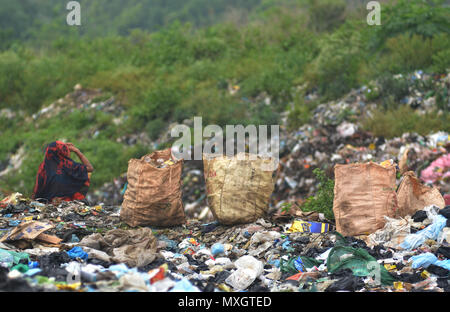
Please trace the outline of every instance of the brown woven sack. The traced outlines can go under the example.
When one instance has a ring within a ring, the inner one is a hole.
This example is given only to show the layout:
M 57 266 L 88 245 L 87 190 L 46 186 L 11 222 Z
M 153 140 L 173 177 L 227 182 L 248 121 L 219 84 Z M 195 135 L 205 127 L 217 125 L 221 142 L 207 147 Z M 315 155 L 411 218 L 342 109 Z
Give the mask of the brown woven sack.
M 337 231 L 345 236 L 368 235 L 383 227 L 386 223 L 384 216 L 394 217 L 397 206 L 396 189 L 396 170 L 394 166 L 384 167 L 375 163 L 372 162 L 368 163 L 358 163 L 346 165 L 336 165 L 334 170 L 335 174 L 335 180 L 333 210 L 335 217 Z
M 170 226 L 179 225 L 185 223 L 185 215 L 181 195 L 181 177 L 183 162 L 182 158 L 174 164 L 165 168 L 158 168 L 152 165 L 145 160 L 147 156 L 154 160 L 161 159 L 168 160 L 172 159 L 170 148 L 162 151 L 157 151 L 149 155 L 144 156 L 140 159 L 132 159 L 129 161 L 127 174 L 128 184 L 124 197 L 120 214 L 120 218 L 126 223 L 131 226 Z
M 442 209 L 445 207 L 445 202 L 443 197 L 437 188 L 423 185 L 415 175 L 413 171 L 409 171 L 404 174 L 397 193 L 399 207 L 398 212 L 398 217 L 404 217 L 408 215 L 412 216 L 416 211 L 421 210 L 425 207 L 431 205 L 435 205 Z
M 207 196 L 209 206 L 214 216 L 220 223 L 229 225 L 236 224 L 249 223 L 253 222 L 267 213 L 269 199 L 274 189 L 273 171 L 267 170 L 273 160 L 259 158 L 254 160 L 250 159 L 246 153 L 244 160 L 239 160 L 237 156 L 231 158 L 226 156 L 210 158 L 206 155 L 203 157 Z

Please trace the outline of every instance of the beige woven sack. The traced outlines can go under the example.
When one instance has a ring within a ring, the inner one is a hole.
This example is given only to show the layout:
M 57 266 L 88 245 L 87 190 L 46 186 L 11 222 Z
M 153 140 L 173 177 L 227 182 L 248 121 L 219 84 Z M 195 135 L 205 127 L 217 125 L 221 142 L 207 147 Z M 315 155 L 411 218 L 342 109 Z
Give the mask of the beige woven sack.
M 273 171 L 266 169 L 271 167 L 271 162 L 274 160 L 258 158 L 254 160 L 250 159 L 247 153 L 244 160 L 239 160 L 237 156 L 231 158 L 225 156 L 210 158 L 207 154 L 203 157 L 207 196 L 209 206 L 214 216 L 220 223 L 229 225 L 236 224 L 249 223 L 253 222 L 267 213 L 269 200 L 274 188 Z
M 147 156 L 155 160 L 160 158 L 167 160 L 172 159 L 170 148 L 162 151 L 157 151 L 149 155 L 144 156 L 140 159 L 132 159 L 129 161 L 127 174 L 128 184 L 124 197 L 120 214 L 120 218 L 130 226 L 145 226 L 149 225 L 158 226 L 170 226 L 179 225 L 185 223 L 185 215 L 181 195 L 181 177 L 183 162 L 182 158 L 174 164 L 165 168 L 158 168 L 150 164 L 145 161 Z
M 435 205 L 442 209 L 445 207 L 445 202 L 443 197 L 437 188 L 423 185 L 415 175 L 413 171 L 409 171 L 404 174 L 397 193 L 399 207 L 398 212 L 398 217 L 404 217 L 408 215 L 412 216 L 416 211 L 421 210 L 427 206 L 431 205 Z
M 368 235 L 384 227 L 386 221 L 384 216 L 393 217 L 397 208 L 396 183 L 396 170 L 394 166 L 384 167 L 375 163 L 372 162 L 368 163 L 359 163 L 344 165 L 336 165 L 334 170 L 335 174 L 335 180 L 333 210 L 336 222 L 336 230 L 344 236 Z

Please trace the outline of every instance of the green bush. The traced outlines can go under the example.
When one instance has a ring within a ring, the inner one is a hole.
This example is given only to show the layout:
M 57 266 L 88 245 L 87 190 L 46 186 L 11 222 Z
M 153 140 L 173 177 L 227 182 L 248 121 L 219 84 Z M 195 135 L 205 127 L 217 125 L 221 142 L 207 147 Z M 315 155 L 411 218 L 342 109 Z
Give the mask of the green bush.
M 167 69 L 172 69 L 174 64 L 186 64 L 193 60 L 193 52 L 189 36 L 189 32 L 190 28 L 189 25 L 182 25 L 179 23 L 173 23 L 170 27 L 163 29 L 159 32 L 153 34 L 151 38 L 151 51 L 152 59 L 155 63 L 167 66 Z
M 438 73 L 445 73 L 449 70 L 450 66 L 450 49 L 449 49 L 442 51 L 438 52 L 434 55 L 433 56 L 433 70 Z
M 410 85 L 407 79 L 403 76 L 399 77 L 394 77 L 389 73 L 383 75 L 379 78 L 380 90 L 382 100 L 382 104 L 385 109 L 391 108 L 395 108 L 399 105 L 400 101 L 409 93 L 409 89 Z
M 416 35 L 427 38 L 431 38 L 437 35 L 450 33 L 450 10 L 445 4 L 445 0 L 399 0 L 383 7 L 382 20 L 382 27 L 375 27 L 370 38 L 370 48 L 377 50 L 383 48 L 386 44 L 388 38 L 395 37 L 401 34 L 412 35 Z
M 440 131 L 450 131 L 450 113 L 439 114 L 435 112 L 420 114 L 404 104 L 395 109 L 374 111 L 372 116 L 363 120 L 363 128 L 367 131 L 371 132 L 376 137 L 382 136 L 388 138 L 398 137 L 407 132 L 412 133 L 413 131 L 422 135 L 427 135 L 433 132 Z
M 309 17 L 308 25 L 312 30 L 320 32 L 323 31 L 330 31 L 344 22 L 345 18 L 346 6 L 346 2 L 343 0 L 307 0 L 308 17 Z
M 434 70 L 439 73 L 445 73 L 448 68 L 450 63 L 446 58 L 446 54 L 450 49 L 450 36 L 447 34 L 439 34 L 432 38 L 428 38 L 418 35 L 403 34 L 387 39 L 385 51 L 383 51 L 379 60 L 377 60 L 376 72 L 388 72 L 392 74 L 405 73 L 419 69 L 426 70 Z
M 447 73 L 450 69 L 450 34 L 441 34 L 432 39 L 433 41 L 432 70 L 437 73 L 441 73 L 443 74 Z
M 201 37 L 193 41 L 192 46 L 193 44 L 193 53 L 195 59 L 209 59 L 214 60 L 216 59 L 226 52 L 227 44 L 220 38 L 214 38 L 216 37 L 208 38 L 203 38 Z
M 388 52 L 385 57 L 381 61 L 382 63 L 386 63 L 386 69 L 391 73 L 400 73 L 409 72 L 418 69 L 426 69 L 431 65 L 433 52 L 432 41 L 430 38 L 424 38 L 421 36 L 404 34 L 397 37 L 390 38 L 386 41 L 386 45 Z
M 292 102 L 293 106 L 289 110 L 287 122 L 287 126 L 289 130 L 295 130 L 297 129 L 306 123 L 310 122 L 310 121 L 313 116 L 313 112 L 314 108 L 318 105 L 316 101 L 305 101 L 303 91 L 295 96 L 293 103 Z
M 352 88 L 357 86 L 358 80 L 358 71 L 360 66 L 364 59 L 362 39 L 357 29 L 357 24 L 351 24 L 349 23 L 344 25 L 324 39 L 321 45 L 321 51 L 308 70 L 305 76 L 311 87 L 317 86 L 319 93 L 326 98 L 336 98 L 346 93 Z
M 23 82 L 23 71 L 25 66 L 23 60 L 15 52 L 11 51 L 7 51 L 0 54 L 0 107 L 5 106 L 7 100 L 19 91 Z
M 310 197 L 302 204 L 301 209 L 307 212 L 311 211 L 315 211 L 323 214 L 329 220 L 334 220 L 333 206 L 334 194 L 334 180 L 328 178 L 323 170 L 317 168 L 313 170 L 313 172 L 319 182 L 318 189 L 315 195 Z

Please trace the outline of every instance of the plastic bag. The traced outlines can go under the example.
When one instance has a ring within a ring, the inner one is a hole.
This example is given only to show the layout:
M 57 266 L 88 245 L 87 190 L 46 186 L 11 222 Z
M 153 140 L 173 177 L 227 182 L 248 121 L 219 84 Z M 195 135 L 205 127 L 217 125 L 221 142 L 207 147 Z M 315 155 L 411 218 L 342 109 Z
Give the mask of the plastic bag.
M 433 205 L 423 208 L 427 212 L 428 220 L 429 218 L 433 223 L 424 229 L 413 234 L 408 235 L 400 246 L 402 248 L 407 250 L 411 250 L 416 248 L 422 245 L 425 241 L 429 239 L 438 241 L 442 236 L 442 230 L 446 225 L 447 219 L 441 215 L 438 215 L 437 212 L 439 208 Z
M 147 292 L 150 290 L 149 289 L 140 273 L 132 272 L 130 272 L 123 275 L 119 278 L 119 282 L 120 284 L 119 289 L 123 290 L 124 291 L 138 291 Z
M 2 249 L 0 249 L 0 266 L 3 266 L 9 268 L 13 265 L 14 261 L 14 257 L 7 251 Z
M 406 236 L 410 234 L 411 224 L 413 220 L 408 216 L 404 218 L 399 219 L 395 219 L 385 216 L 386 223 L 383 229 L 378 230 L 374 233 L 370 234 L 367 238 L 367 242 L 368 246 L 384 245 L 386 247 L 395 248 L 402 243 Z
M 244 290 L 254 282 L 254 280 L 262 274 L 264 269 L 263 263 L 251 256 L 246 255 L 242 257 L 235 261 L 235 265 L 237 270 L 230 275 L 225 281 L 229 285 L 238 290 Z
M 274 231 L 271 231 L 267 232 L 258 232 L 254 234 L 253 235 L 251 239 L 251 244 L 258 243 L 272 242 L 281 237 L 281 234 L 278 232 Z
M 378 263 L 376 259 L 369 254 L 364 248 L 354 248 L 346 245 L 346 241 L 342 236 L 337 242 L 335 247 L 329 253 L 326 264 L 329 273 L 333 273 L 345 269 L 351 269 L 355 276 L 372 276 L 376 279 L 378 278 L 383 285 L 391 285 L 395 280 L 384 267 Z
M 29 256 L 27 253 L 23 252 L 17 252 L 9 250 L 4 249 L 0 249 L 0 266 L 2 265 L 7 267 L 9 268 L 14 264 L 18 264 L 22 260 L 27 260 L 27 264 L 29 260 Z
M 427 252 L 429 253 L 426 253 L 411 257 L 408 262 L 413 262 L 412 264 L 412 268 L 416 269 L 420 267 L 428 268 L 430 265 L 434 265 L 442 267 L 448 270 L 450 270 L 450 260 L 444 260 L 440 261 L 434 254 Z
M 251 256 L 246 255 L 241 257 L 237 260 L 235 261 L 235 265 L 238 269 L 241 268 L 251 269 L 251 270 L 255 271 L 256 275 L 256 276 L 260 276 L 263 273 L 264 267 L 262 262 L 258 260 Z
M 175 286 L 169 291 L 172 292 L 200 292 L 200 290 L 195 286 L 190 283 L 188 279 L 183 278 L 175 284 Z

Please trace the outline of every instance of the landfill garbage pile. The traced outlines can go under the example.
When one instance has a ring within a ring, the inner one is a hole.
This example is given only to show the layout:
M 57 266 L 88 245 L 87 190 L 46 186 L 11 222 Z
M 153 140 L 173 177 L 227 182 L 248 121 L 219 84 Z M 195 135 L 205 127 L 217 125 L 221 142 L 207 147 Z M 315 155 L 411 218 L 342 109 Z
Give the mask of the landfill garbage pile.
M 357 121 L 377 107 L 367 99 L 368 88 L 364 87 L 353 91 L 339 101 L 321 104 L 315 109 L 312 121 L 292 133 L 280 128 L 280 166 L 267 215 L 251 223 L 224 225 L 215 220 L 208 206 L 203 161 L 186 161 L 183 166 L 182 180 L 182 199 L 187 220 L 185 224 L 167 227 L 142 226 L 131 227 L 120 219 L 121 204 L 128 185 L 126 174 L 89 193 L 86 202 L 75 201 L 49 204 L 31 200 L 18 193 L 11 194 L 0 201 L 0 291 L 59 291 L 104 292 L 140 291 L 149 292 L 236 292 L 241 291 L 262 292 L 450 292 L 450 258 L 449 154 L 450 142 L 448 133 L 440 132 L 425 136 L 409 133 L 394 139 L 375 138 L 363 130 Z M 332 178 L 334 165 L 370 162 L 398 164 L 397 186 L 402 173 L 412 171 L 423 183 L 436 187 L 445 199 L 445 206 L 428 205 L 407 216 L 396 218 L 385 216 L 385 226 L 368 235 L 344 236 L 337 232 L 334 220 L 327 219 L 323 214 L 295 209 L 289 214 L 279 215 L 284 203 L 296 202 L 299 208 L 304 200 L 318 191 L 318 184 L 313 172 L 313 168 L 323 168 Z M 434 102 L 412 88 L 404 103 L 420 109 L 429 109 Z M 407 79 L 425 79 L 425 75 L 417 71 Z M 450 84 L 449 77 L 434 78 L 436 83 Z M 123 139 L 131 145 L 139 138 L 138 134 Z
M 31 116 L 32 120 L 45 119 L 57 116 L 60 112 L 64 112 L 68 113 L 76 111 L 81 111 L 98 110 L 112 115 L 118 117 L 123 113 L 124 109 L 120 103 L 112 96 L 105 96 L 105 93 L 99 89 L 86 89 L 80 84 L 74 85 L 74 91 L 47 106 L 46 106 Z M 117 123 L 118 119 L 113 122 Z
M 116 205 L 116 206 L 121 204 L 123 200 L 123 196 L 125 192 L 127 185 L 127 177 L 126 172 L 119 177 L 115 178 L 112 182 L 105 183 L 103 186 L 98 189 L 94 190 L 90 192 L 86 195 L 86 199 L 91 203 L 101 203 L 112 206 Z
M 81 202 L 64 202 L 58 205 L 45 204 L 24 198 L 18 193 L 3 200 L 0 213 L 0 291 L 53 291 L 106 292 L 139 291 L 152 292 L 180 291 L 189 292 L 231 292 L 240 291 L 263 292 L 328 292 L 343 291 L 366 292 L 450 291 L 450 229 L 449 225 L 450 206 L 440 209 L 434 206 L 429 206 L 406 218 L 388 220 L 384 228 L 366 237 L 343 237 L 326 221 L 309 221 L 306 214 L 301 221 L 296 217 L 287 222 L 269 218 L 262 218 L 248 224 L 225 226 L 217 222 L 203 223 L 192 218 L 184 225 L 166 228 L 148 227 L 131 228 L 120 221 L 118 207 L 89 206 Z
M 272 202 L 274 209 L 279 209 L 286 201 L 301 202 L 310 196 L 314 195 L 317 190 L 317 184 L 313 172 L 314 168 L 323 168 L 329 176 L 333 178 L 333 169 L 336 164 L 344 164 L 373 161 L 379 163 L 390 160 L 399 165 L 400 172 L 413 171 L 422 181 L 439 188 L 442 194 L 448 194 L 450 190 L 449 178 L 450 172 L 449 152 L 450 144 L 449 134 L 443 131 L 423 136 L 413 133 L 405 133 L 400 137 L 394 138 L 389 140 L 382 137 L 376 137 L 362 129 L 360 122 L 365 116 L 369 116 L 378 106 L 369 99 L 367 95 L 376 91 L 364 86 L 352 91 L 340 100 L 318 105 L 314 112 L 311 122 L 302 126 L 296 131 L 292 133 L 281 131 L 280 136 L 280 159 L 281 169 L 276 184 Z M 400 101 L 421 112 L 436 108 L 436 98 L 410 86 L 409 93 Z M 434 77 L 425 74 L 421 71 L 417 71 L 406 77 L 400 77 L 418 85 L 422 83 L 429 82 L 440 87 L 450 88 L 450 74 L 443 77 Z M 450 108 L 450 98 L 446 98 L 446 106 Z M 314 95 L 308 95 L 307 98 L 314 99 Z
M 334 165 L 371 161 L 379 163 L 390 160 L 399 165 L 400 172 L 412 171 L 426 183 L 437 187 L 450 204 L 450 160 L 449 155 L 450 141 L 449 134 L 443 131 L 423 136 L 413 133 L 406 133 L 399 137 L 388 139 L 377 137 L 363 130 L 359 122 L 362 118 L 371 114 L 378 106 L 370 100 L 369 95 L 377 91 L 377 87 L 371 88 L 365 86 L 354 90 L 339 100 L 321 104 L 314 110 L 311 122 L 302 126 L 296 131 L 288 132 L 284 126 L 280 127 L 280 169 L 270 204 L 270 213 L 279 213 L 283 204 L 292 202 L 300 205 L 303 201 L 317 192 L 318 183 L 313 171 L 316 167 L 325 170 L 328 176 L 332 178 Z M 206 201 L 202 161 L 188 160 L 183 165 L 183 200 L 187 216 L 207 223 L 214 220 Z M 126 185 L 126 174 L 87 196 L 93 202 L 102 202 L 112 205 L 120 205 L 123 199 L 124 189 Z M 401 101 L 415 109 L 425 111 L 436 107 L 436 99 L 418 87 L 411 87 L 408 93 Z M 414 86 L 429 83 L 450 89 L 450 74 L 443 77 L 436 77 L 417 71 L 407 76 L 396 77 L 406 79 Z M 170 128 L 156 143 L 160 144 L 165 140 L 169 140 Z M 318 95 L 309 93 L 305 100 L 314 100 Z M 192 121 L 186 120 L 183 124 L 192 125 Z

